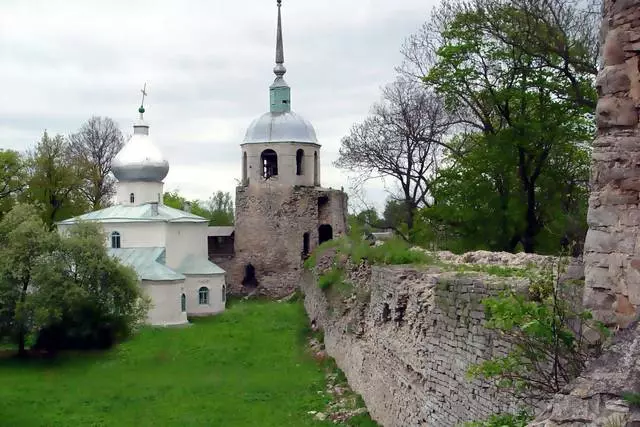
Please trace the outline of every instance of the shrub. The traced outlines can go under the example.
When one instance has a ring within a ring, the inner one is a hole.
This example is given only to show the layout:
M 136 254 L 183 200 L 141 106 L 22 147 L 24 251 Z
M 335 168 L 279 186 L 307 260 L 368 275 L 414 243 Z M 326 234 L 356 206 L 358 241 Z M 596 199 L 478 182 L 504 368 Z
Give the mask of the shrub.
M 590 312 L 575 307 L 567 296 L 566 289 L 558 280 L 562 267 L 562 262 L 558 262 L 556 273 L 551 268 L 530 284 L 528 296 L 508 289 L 495 297 L 486 298 L 483 302 L 487 316 L 485 326 L 498 332 L 500 337 L 512 346 L 507 356 L 494 358 L 473 366 L 468 371 L 469 377 L 480 377 L 490 380 L 498 387 L 509 391 L 518 397 L 530 402 L 538 401 L 558 392 L 570 381 L 580 374 L 592 352 L 598 351 L 607 333 L 601 323 L 593 321 Z M 594 331 L 599 335 L 599 341 L 590 342 L 585 339 L 586 331 Z
M 464 424 L 464 427 L 525 427 L 529 422 L 533 420 L 533 416 L 527 411 L 523 410 L 515 414 L 503 413 L 491 415 L 487 420 L 470 422 Z
M 318 279 L 318 285 L 321 289 L 326 290 L 339 283 L 343 280 L 344 271 L 336 266 L 320 275 Z

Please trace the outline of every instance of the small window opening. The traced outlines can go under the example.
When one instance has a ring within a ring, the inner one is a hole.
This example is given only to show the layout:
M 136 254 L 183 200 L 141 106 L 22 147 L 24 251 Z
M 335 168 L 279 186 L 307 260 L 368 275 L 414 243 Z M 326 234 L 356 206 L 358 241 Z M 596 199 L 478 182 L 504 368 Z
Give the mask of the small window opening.
M 135 197 L 134 193 L 130 193 L 129 200 L 130 198 L 130 203 L 132 203 L 132 205 L 135 201 Z
M 303 175 L 303 168 L 304 152 L 302 149 L 298 149 L 296 153 L 296 175 Z
M 186 312 L 186 295 L 183 293 L 181 296 L 181 312 Z
M 317 151 L 315 152 L 314 153 L 314 186 L 318 186 L 320 185 L 319 178 L 319 170 L 318 159 L 318 155 Z
M 247 185 L 248 178 L 247 161 L 247 155 L 246 150 L 243 154 L 242 171 L 242 183 L 243 185 Z
M 303 235 L 303 243 L 302 258 L 304 259 L 308 258 L 309 254 L 310 247 L 310 236 L 309 232 L 305 232 Z
M 275 151 L 271 149 L 267 149 L 262 152 L 261 157 L 262 166 L 263 172 L 263 177 L 267 179 L 273 176 L 277 176 L 278 174 L 277 155 Z
M 255 288 L 258 286 L 258 282 L 255 273 L 255 267 L 250 263 L 245 266 L 245 275 L 242 281 L 242 284 L 244 287 Z
M 226 286 L 224 285 L 222 285 L 222 293 L 221 298 L 222 302 L 225 302 L 226 300 Z
M 322 224 L 318 229 L 319 240 L 319 244 L 323 244 L 322 243 L 332 239 L 333 238 L 333 234 L 331 225 L 327 224 Z
M 199 290 L 199 304 L 201 305 L 205 305 L 209 304 L 209 289 L 206 287 L 201 287 Z
M 121 246 L 121 237 L 119 232 L 115 231 L 111 233 L 111 247 L 114 248 L 120 248 Z

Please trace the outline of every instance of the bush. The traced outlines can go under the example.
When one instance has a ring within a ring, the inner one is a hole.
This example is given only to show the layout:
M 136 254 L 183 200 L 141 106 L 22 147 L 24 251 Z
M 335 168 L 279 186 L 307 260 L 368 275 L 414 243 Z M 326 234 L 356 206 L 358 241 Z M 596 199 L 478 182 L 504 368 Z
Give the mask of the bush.
M 487 420 L 470 422 L 464 424 L 464 427 L 525 427 L 529 422 L 533 420 L 533 416 L 527 411 L 521 411 L 516 414 L 503 413 L 491 415 Z
M 333 268 L 322 274 L 320 276 L 318 279 L 318 285 L 321 289 L 326 290 L 339 283 L 342 282 L 344 273 L 342 269 L 334 266 Z

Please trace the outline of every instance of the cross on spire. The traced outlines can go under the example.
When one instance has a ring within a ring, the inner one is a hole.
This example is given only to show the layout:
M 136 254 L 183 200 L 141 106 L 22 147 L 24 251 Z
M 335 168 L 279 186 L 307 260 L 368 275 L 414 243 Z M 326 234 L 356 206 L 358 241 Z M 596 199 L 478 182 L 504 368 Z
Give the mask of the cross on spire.
M 138 111 L 141 115 L 145 112 L 144 105 L 144 99 L 146 95 L 147 97 L 146 87 L 146 83 L 145 81 L 143 89 L 141 89 L 142 96 L 141 105 Z

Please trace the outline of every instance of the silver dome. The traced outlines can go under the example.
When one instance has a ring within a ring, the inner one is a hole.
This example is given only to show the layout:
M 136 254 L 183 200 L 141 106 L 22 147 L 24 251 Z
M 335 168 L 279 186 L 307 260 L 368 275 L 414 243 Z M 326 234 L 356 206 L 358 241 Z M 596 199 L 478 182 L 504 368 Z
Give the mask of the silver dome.
M 253 121 L 248 128 L 243 143 L 290 142 L 318 143 L 315 132 L 311 123 L 299 115 L 291 111 L 285 112 L 267 112 Z
M 169 165 L 168 161 L 164 159 L 160 151 L 153 143 L 148 134 L 149 127 L 144 121 L 138 121 L 134 126 L 134 134 L 112 161 L 112 172 L 118 181 L 145 181 L 160 182 L 167 176 L 169 169 Z

